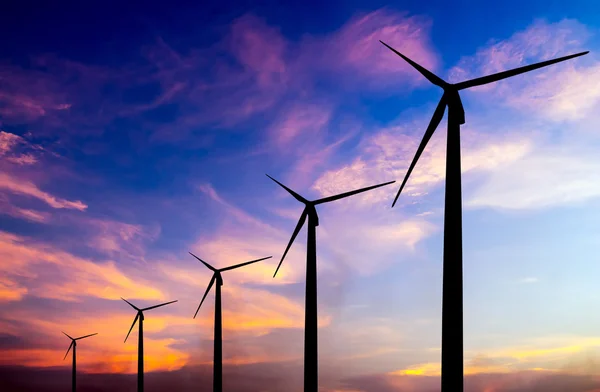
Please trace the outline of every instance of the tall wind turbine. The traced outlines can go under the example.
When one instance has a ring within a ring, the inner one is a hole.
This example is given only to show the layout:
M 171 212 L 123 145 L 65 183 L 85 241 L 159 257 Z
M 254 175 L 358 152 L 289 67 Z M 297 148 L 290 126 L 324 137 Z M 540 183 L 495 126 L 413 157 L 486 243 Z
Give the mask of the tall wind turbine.
M 141 309 L 137 307 L 128 301 L 123 298 L 121 298 L 137 311 L 136 317 L 135 317 L 131 327 L 124 341 L 125 343 L 134 326 L 139 318 L 138 348 L 138 375 L 137 388 L 138 392 L 143 392 L 144 388 L 144 377 L 143 354 L 143 325 L 144 317 L 143 312 L 149 310 L 153 309 L 173 303 L 178 302 L 176 300 L 161 304 Z
M 306 199 L 270 176 L 266 175 L 272 180 L 281 186 L 297 200 L 305 205 L 305 207 L 302 213 L 295 229 L 274 274 L 275 277 L 287 253 L 296 237 L 306 221 L 308 216 L 307 253 L 306 286 L 305 299 L 305 331 L 304 354 L 304 392 L 318 392 L 318 343 L 317 332 L 318 328 L 317 315 L 317 267 L 316 244 L 316 228 L 319 224 L 319 220 L 315 206 L 321 204 L 344 198 L 380 187 L 394 183 L 393 181 L 311 201 Z
M 73 356 L 72 377 L 72 392 L 76 392 L 76 341 L 85 338 L 96 335 L 98 334 L 96 333 L 76 338 L 73 338 L 64 332 L 60 331 L 65 335 L 70 339 L 71 339 L 71 343 L 67 351 L 63 360 L 66 359 L 67 356 L 72 346 L 73 350 Z
M 221 294 L 221 287 L 223 284 L 223 280 L 221 276 L 221 272 L 234 269 L 271 258 L 272 256 L 267 257 L 219 269 L 216 269 L 190 252 L 191 255 L 201 262 L 208 268 L 213 271 L 213 275 L 194 316 L 194 320 L 200 308 L 208 293 L 216 281 L 217 283 L 215 296 L 214 333 L 214 347 L 213 370 L 213 392 L 222 392 L 222 317 Z
M 461 90 L 494 82 L 543 67 L 587 54 L 588 51 L 538 63 L 454 84 L 448 83 L 383 42 L 379 41 L 384 45 L 405 60 L 433 84 L 442 88 L 444 92 L 436 108 L 413 160 L 392 205 L 394 206 L 421 154 L 443 117 L 446 107 L 448 107 L 446 166 L 443 261 L 442 335 L 441 382 L 442 392 L 463 392 L 463 311 L 462 256 L 462 207 L 461 184 L 460 133 L 460 126 L 465 123 L 464 109 L 459 94 Z

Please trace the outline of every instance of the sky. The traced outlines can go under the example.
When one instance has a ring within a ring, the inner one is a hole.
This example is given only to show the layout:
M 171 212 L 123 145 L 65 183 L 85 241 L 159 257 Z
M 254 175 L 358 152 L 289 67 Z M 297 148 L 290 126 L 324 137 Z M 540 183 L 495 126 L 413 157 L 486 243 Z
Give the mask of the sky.
M 69 387 L 71 361 L 63 358 L 70 342 L 61 332 L 76 336 L 99 333 L 78 343 L 77 366 L 80 390 L 117 392 L 135 389 L 137 330 L 123 343 L 135 313 L 120 297 L 140 307 L 178 299 L 177 303 L 146 312 L 144 327 L 146 390 L 211 391 L 212 385 L 214 294 L 209 294 L 196 319 L 192 319 L 212 274 L 189 251 L 218 268 L 268 256 L 273 258 L 223 274 L 223 341 L 225 391 L 302 391 L 306 232 L 300 233 L 276 277 L 272 276 L 304 206 L 266 177 L 267 173 L 311 200 L 396 179 L 396 184 L 317 207 L 321 224 L 317 227 L 320 385 L 322 392 L 440 391 L 441 291 L 446 122 L 442 121 L 393 210 L 391 204 L 442 92 L 377 41 L 382 40 L 451 83 L 586 50 L 590 54 L 501 82 L 461 92 L 467 119 L 462 128 L 465 392 L 600 392 L 600 286 L 600 155 L 600 18 L 595 1 L 422 2 L 338 1 L 185 2 L 173 0 L 166 2 L 65 1 L 51 5 L 9 0 L 0 16 L 0 162 L 0 381 L 12 391 L 58 391 Z

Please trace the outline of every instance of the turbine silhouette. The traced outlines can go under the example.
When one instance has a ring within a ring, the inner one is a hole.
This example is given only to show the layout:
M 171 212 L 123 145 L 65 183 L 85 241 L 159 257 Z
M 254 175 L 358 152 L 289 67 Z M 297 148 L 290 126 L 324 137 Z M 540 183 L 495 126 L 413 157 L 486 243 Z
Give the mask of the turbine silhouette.
M 383 42 L 379 42 L 401 57 L 433 84 L 442 88 L 444 92 L 436 108 L 413 160 L 392 205 L 394 206 L 420 156 L 443 117 L 445 108 L 448 107 L 446 166 L 446 182 L 444 222 L 442 318 L 441 381 L 442 392 L 463 392 L 463 305 L 462 260 L 462 206 L 461 183 L 460 134 L 460 125 L 465 123 L 465 115 L 459 92 L 461 90 L 494 82 L 590 53 L 588 51 L 538 63 L 454 84 L 448 83 Z
M 63 359 L 64 360 L 67 356 L 72 346 L 73 350 L 73 354 L 72 375 L 72 392 L 76 392 L 76 341 L 79 340 L 92 336 L 97 335 L 97 333 L 91 334 L 76 338 L 73 338 L 64 332 L 62 330 L 61 332 L 70 339 L 71 339 L 71 343 Z
M 221 287 L 223 283 L 221 272 L 234 269 L 264 260 L 271 258 L 272 256 L 267 257 L 219 269 L 216 269 L 195 255 L 190 252 L 191 255 L 201 262 L 208 268 L 213 271 L 213 275 L 201 301 L 194 315 L 194 320 L 205 298 L 215 282 L 217 282 L 215 297 L 214 345 L 213 372 L 213 392 L 222 392 L 222 318 L 221 295 Z
M 299 232 L 308 218 L 306 286 L 305 301 L 305 325 L 304 370 L 304 392 L 318 392 L 318 345 L 317 332 L 318 328 L 317 315 L 317 271 L 316 242 L 316 228 L 319 224 L 319 220 L 315 206 L 321 204 L 337 200 L 370 190 L 394 183 L 393 181 L 348 192 L 312 201 L 306 199 L 270 176 L 266 175 L 272 180 L 278 184 L 288 192 L 297 200 L 305 205 L 304 209 L 288 244 L 274 274 L 275 277 L 288 251 Z
M 153 309 L 173 303 L 177 302 L 177 300 L 172 301 L 165 303 L 141 309 L 137 307 L 128 301 L 123 298 L 121 298 L 137 311 L 136 316 L 124 341 L 125 343 L 137 321 L 139 318 L 138 348 L 138 375 L 137 388 L 138 392 L 143 392 L 144 388 L 144 377 L 143 354 L 143 322 L 144 318 L 143 311 L 145 311 Z

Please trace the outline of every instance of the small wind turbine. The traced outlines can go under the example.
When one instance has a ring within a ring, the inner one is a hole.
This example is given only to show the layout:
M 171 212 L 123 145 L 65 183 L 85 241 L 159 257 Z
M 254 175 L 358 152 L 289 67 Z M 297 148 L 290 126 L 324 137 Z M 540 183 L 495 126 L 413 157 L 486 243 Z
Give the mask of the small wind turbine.
M 143 392 L 144 388 L 144 377 L 143 354 L 143 322 L 144 318 L 143 311 L 145 311 L 153 309 L 173 303 L 178 302 L 176 300 L 161 304 L 141 309 L 137 307 L 128 301 L 123 298 L 122 299 L 138 312 L 127 335 L 124 342 L 126 341 L 139 317 L 138 349 L 138 377 L 137 388 L 138 392 Z
M 97 333 L 91 334 L 76 338 L 73 338 L 64 332 L 60 331 L 65 335 L 70 339 L 71 339 L 71 342 L 63 360 L 66 359 L 67 356 L 72 346 L 73 350 L 73 356 L 72 377 L 72 392 L 76 392 L 76 341 L 79 340 L 92 336 L 97 335 Z
M 446 186 L 444 220 L 442 319 L 441 380 L 441 392 L 463 392 L 463 311 L 462 256 L 462 207 L 461 184 L 460 126 L 465 123 L 465 113 L 459 94 L 459 90 L 487 84 L 580 56 L 585 55 L 588 51 L 538 63 L 454 84 L 448 83 L 383 42 L 379 41 L 406 61 L 434 85 L 441 87 L 444 91 L 406 175 L 392 205 L 394 206 L 419 158 L 443 117 L 446 107 L 448 107 L 448 113 L 446 163 Z
M 214 346 L 213 369 L 213 392 L 222 392 L 222 317 L 221 294 L 221 287 L 223 284 L 223 280 L 221 276 L 221 272 L 234 269 L 271 258 L 272 256 L 267 257 L 219 269 L 216 269 L 195 255 L 190 252 L 191 255 L 201 262 L 208 268 L 213 271 L 213 275 L 194 316 L 194 320 L 202 304 L 216 280 L 217 282 L 215 298 L 214 331 Z
M 318 329 L 317 310 L 317 268 L 316 245 L 316 228 L 319 224 L 319 220 L 315 206 L 347 197 L 380 187 L 394 183 L 393 181 L 348 192 L 312 201 L 306 199 L 270 176 L 266 175 L 272 180 L 281 186 L 297 200 L 305 205 L 305 207 L 277 268 L 275 272 L 274 277 L 277 273 L 288 251 L 299 232 L 308 218 L 307 253 L 306 285 L 305 300 L 305 325 L 304 370 L 304 392 L 318 392 L 318 342 L 317 333 Z

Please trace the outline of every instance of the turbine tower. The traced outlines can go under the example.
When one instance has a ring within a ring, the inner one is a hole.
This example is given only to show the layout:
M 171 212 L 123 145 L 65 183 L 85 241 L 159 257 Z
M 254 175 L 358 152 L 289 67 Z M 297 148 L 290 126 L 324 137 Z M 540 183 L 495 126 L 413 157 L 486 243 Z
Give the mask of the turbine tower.
M 272 180 L 281 186 L 297 200 L 305 205 L 305 207 L 302 213 L 295 229 L 275 272 L 274 277 L 275 277 L 286 255 L 292 244 L 308 217 L 307 254 L 306 284 L 305 301 L 305 331 L 304 354 L 304 392 L 318 392 L 318 337 L 317 332 L 318 328 L 317 313 L 317 268 L 316 245 L 316 228 L 319 224 L 319 220 L 316 209 L 317 205 L 337 200 L 380 187 L 394 183 L 393 181 L 311 201 L 306 199 L 270 176 L 266 175 Z
M 76 338 L 73 338 L 64 332 L 60 331 L 65 335 L 70 339 L 71 339 L 71 343 L 63 359 L 64 360 L 67 356 L 72 346 L 73 350 L 73 355 L 72 376 L 72 392 L 76 392 L 76 341 L 79 340 L 92 336 L 97 335 L 97 333 L 91 334 Z
M 588 51 L 538 63 L 454 84 L 448 83 L 383 42 L 379 41 L 384 45 L 406 61 L 432 83 L 445 90 L 436 108 L 413 160 L 392 205 L 394 206 L 420 156 L 443 117 L 446 107 L 448 107 L 446 164 L 443 258 L 443 274 L 441 376 L 441 392 L 463 392 L 463 283 L 462 260 L 462 207 L 461 184 L 460 126 L 465 123 L 465 115 L 459 92 L 461 90 L 494 82 L 543 67 L 587 54 Z
M 190 252 L 191 255 L 201 262 L 208 268 L 213 271 L 213 275 L 193 318 L 195 319 L 200 308 L 208 293 L 216 281 L 217 283 L 215 297 L 214 332 L 214 346 L 213 369 L 213 392 L 222 392 L 222 316 L 221 293 L 221 287 L 223 284 L 223 280 L 220 273 L 271 258 L 272 256 L 267 257 L 219 269 L 216 269 L 209 264 Z
M 138 392 L 143 392 L 144 388 L 144 377 L 143 354 L 143 325 L 144 317 L 143 312 L 149 310 L 153 309 L 173 303 L 178 302 L 176 300 L 161 304 L 141 309 L 137 307 L 128 301 L 123 298 L 121 298 L 137 311 L 136 315 L 129 331 L 126 337 L 124 342 L 126 342 L 128 337 L 136 323 L 139 318 L 138 348 L 138 373 L 137 388 Z

